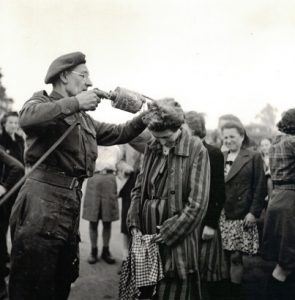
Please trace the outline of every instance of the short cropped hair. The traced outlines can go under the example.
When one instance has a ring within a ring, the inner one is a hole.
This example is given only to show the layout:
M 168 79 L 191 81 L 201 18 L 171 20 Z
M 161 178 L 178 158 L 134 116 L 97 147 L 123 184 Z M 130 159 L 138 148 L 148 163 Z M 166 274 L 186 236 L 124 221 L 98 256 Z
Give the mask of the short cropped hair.
M 158 132 L 168 130 L 177 131 L 181 127 L 184 122 L 184 113 L 179 103 L 172 98 L 165 98 L 159 100 L 153 101 L 150 106 L 148 113 L 144 116 L 143 121 L 147 126 L 148 129 L 154 131 Z

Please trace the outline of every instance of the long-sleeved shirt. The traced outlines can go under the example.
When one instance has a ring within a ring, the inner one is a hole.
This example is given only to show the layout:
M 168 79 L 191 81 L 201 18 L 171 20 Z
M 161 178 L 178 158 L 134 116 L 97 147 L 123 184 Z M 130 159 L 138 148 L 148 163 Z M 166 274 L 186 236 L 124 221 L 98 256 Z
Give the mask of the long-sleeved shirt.
M 98 146 L 97 150 L 98 152 L 98 158 L 96 159 L 95 166 L 95 171 L 101 171 L 105 169 L 110 170 L 116 171 L 118 162 L 120 161 L 122 157 L 122 153 L 119 147 L 119 146 L 114 145 L 112 146 Z
M 129 142 L 144 130 L 145 126 L 141 120 L 141 116 L 137 116 L 127 123 L 119 125 L 98 122 L 92 119 L 87 113 L 79 110 L 79 105 L 78 100 L 74 97 L 68 97 L 64 98 L 54 90 L 49 96 L 45 91 L 41 91 L 34 94 L 32 98 L 25 103 L 20 113 L 20 125 L 26 134 L 27 149 L 25 153 L 25 163 L 32 166 L 46 151 L 69 127 L 72 123 L 78 123 L 71 132 L 50 156 L 46 159 L 44 163 L 54 169 L 64 172 L 67 176 L 84 177 L 88 177 L 92 176 L 95 166 L 95 161 L 97 157 L 97 145 L 103 145 L 107 146 Z

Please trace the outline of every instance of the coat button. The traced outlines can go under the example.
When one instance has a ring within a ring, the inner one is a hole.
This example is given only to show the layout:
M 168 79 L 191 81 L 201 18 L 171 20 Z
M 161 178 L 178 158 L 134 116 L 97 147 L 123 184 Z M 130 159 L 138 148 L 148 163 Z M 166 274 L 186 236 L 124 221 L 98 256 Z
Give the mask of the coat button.
M 173 190 L 169 192 L 171 193 L 170 194 L 174 195 L 175 193 L 175 191 Z

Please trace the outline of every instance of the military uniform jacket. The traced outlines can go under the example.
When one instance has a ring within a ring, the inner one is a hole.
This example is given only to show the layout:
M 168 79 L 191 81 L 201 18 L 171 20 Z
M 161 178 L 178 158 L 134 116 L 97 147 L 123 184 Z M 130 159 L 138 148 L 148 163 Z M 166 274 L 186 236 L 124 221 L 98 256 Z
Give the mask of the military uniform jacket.
M 26 142 L 27 146 L 25 154 L 25 161 L 27 165 L 33 165 L 54 143 L 68 128 L 72 124 L 76 122 L 77 124 L 71 132 L 50 156 L 45 160 L 45 164 L 57 170 L 60 170 L 69 176 L 80 177 L 87 177 L 92 176 L 94 169 L 94 164 L 97 157 L 97 145 L 111 145 L 125 143 L 134 138 L 141 133 L 145 126 L 139 116 L 130 121 L 125 124 L 119 125 L 98 122 L 92 119 L 87 113 L 79 110 L 79 103 L 75 97 L 68 97 L 64 98 L 54 90 L 49 96 L 45 91 L 41 91 L 34 94 L 24 105 L 20 113 L 20 125 L 27 136 Z

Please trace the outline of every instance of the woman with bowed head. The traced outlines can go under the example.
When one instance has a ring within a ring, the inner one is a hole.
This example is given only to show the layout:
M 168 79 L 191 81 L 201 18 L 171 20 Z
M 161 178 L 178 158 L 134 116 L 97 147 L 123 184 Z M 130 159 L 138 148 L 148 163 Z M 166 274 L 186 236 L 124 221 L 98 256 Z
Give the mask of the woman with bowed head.
M 290 109 L 283 115 L 281 120 L 277 126 L 281 134 L 277 135 L 269 151 L 270 163 L 270 172 L 274 187 L 266 212 L 264 229 L 262 246 L 263 252 L 263 257 L 267 260 L 275 261 L 276 265 L 268 281 L 266 294 L 268 300 L 280 299 L 281 300 L 290 299 L 295 299 L 295 271 L 295 177 L 295 109 Z
M 221 214 L 220 223 L 223 245 L 229 260 L 229 265 L 231 285 L 231 293 L 234 299 L 241 299 L 241 284 L 243 272 L 243 261 L 245 256 L 257 254 L 259 246 L 259 239 L 256 220 L 260 215 L 266 194 L 266 180 L 263 167 L 263 162 L 260 153 L 246 149 L 245 138 L 246 135 L 245 130 L 241 123 L 235 122 L 228 122 L 222 126 L 221 130 L 225 146 L 227 147 L 228 151 L 224 153 L 225 166 L 224 170 L 225 176 L 225 199 L 224 208 Z
M 200 140 L 192 137 L 188 131 L 183 125 L 184 121 L 184 114 L 182 108 L 174 99 L 168 98 L 153 102 L 150 111 L 146 116 L 145 120 L 148 129 L 153 137 L 152 141 L 147 145 L 141 170 L 132 193 L 132 200 L 128 215 L 128 227 L 133 236 L 140 234 L 155 234 L 154 242 L 159 245 L 159 250 L 165 277 L 156 284 L 156 294 L 152 295 L 155 287 L 151 286 L 141 290 L 140 299 L 147 299 L 192 300 L 201 299 L 200 290 L 199 261 L 198 263 L 199 252 L 200 228 L 207 209 L 210 183 L 210 165 L 207 151 Z

